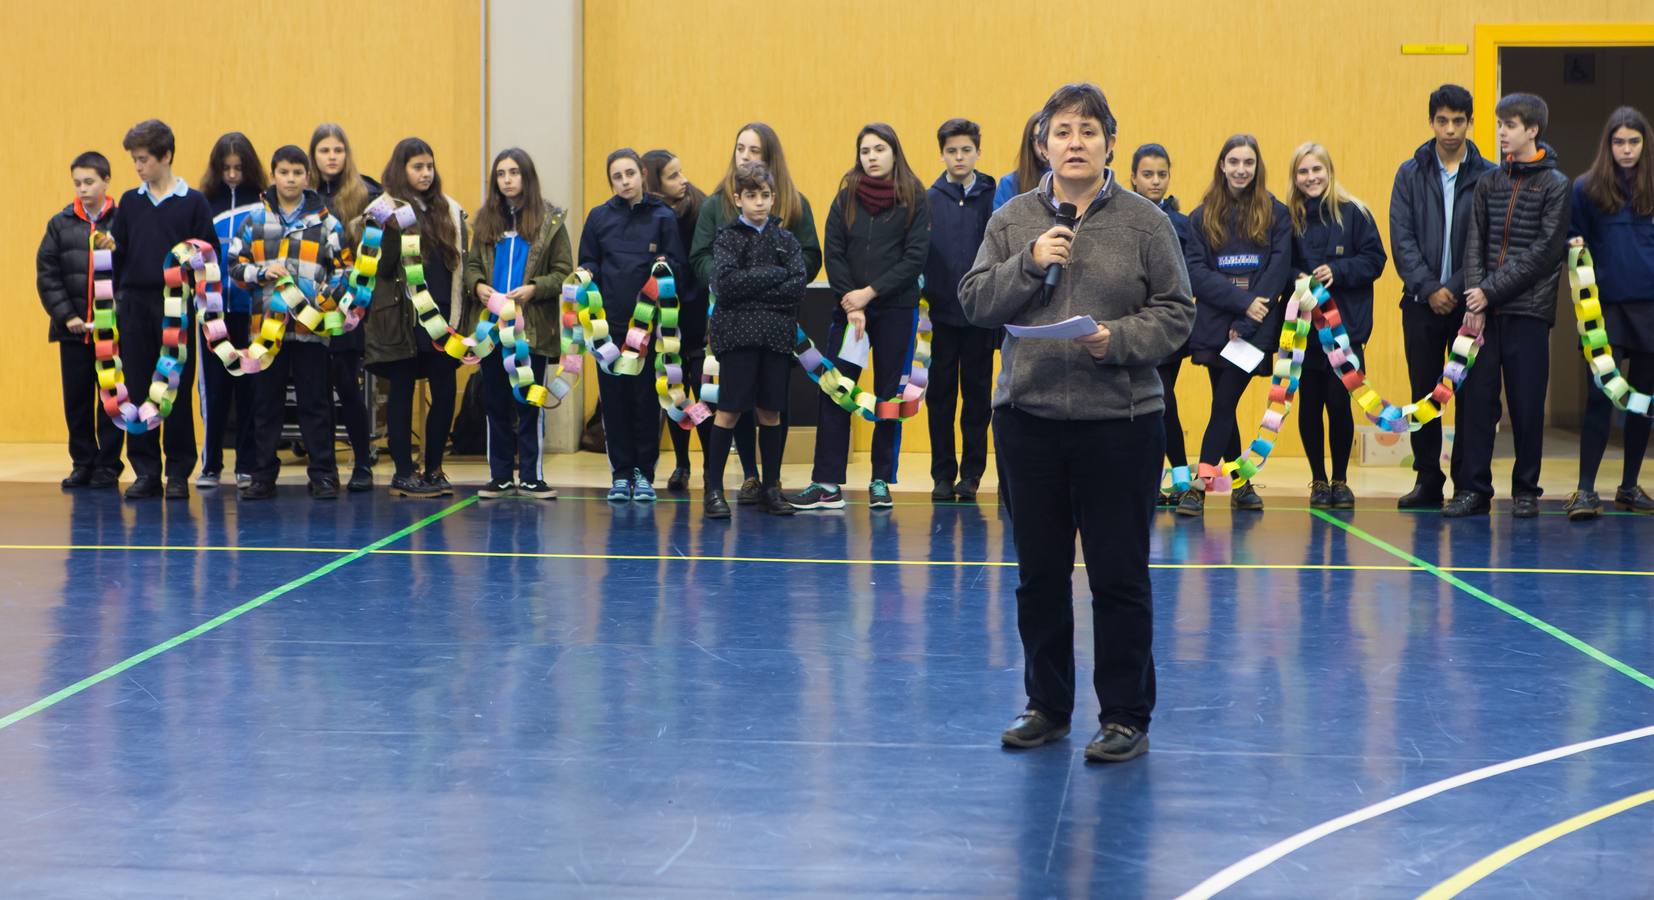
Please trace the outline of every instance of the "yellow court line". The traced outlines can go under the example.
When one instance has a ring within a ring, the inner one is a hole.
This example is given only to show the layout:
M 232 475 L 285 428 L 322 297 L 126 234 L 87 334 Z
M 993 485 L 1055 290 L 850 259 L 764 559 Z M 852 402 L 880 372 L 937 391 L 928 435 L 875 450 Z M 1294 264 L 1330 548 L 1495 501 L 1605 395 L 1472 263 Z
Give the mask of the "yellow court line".
M 384 549 L 369 551 L 371 555 L 438 556 L 494 558 L 527 558 L 602 561 L 744 562 L 748 563 L 945 567 L 1015 567 L 1015 561 L 908 560 L 898 559 L 813 559 L 809 558 L 571 553 L 514 551 L 480 551 L 437 549 Z M 214 546 L 0 544 L 0 551 L 114 551 L 350 554 L 358 551 L 352 548 Z M 1384 565 L 1284 563 L 1150 563 L 1150 569 L 1173 570 L 1237 570 L 1424 572 L 1412 565 Z M 1491 574 L 1654 577 L 1654 571 L 1495 567 L 1443 567 L 1439 571 Z M 1077 567 L 1084 568 L 1084 562 L 1076 562 Z
M 1578 815 L 1528 836 L 1484 857 L 1420 896 L 1420 900 L 1445 900 L 1453 897 L 1509 863 L 1561 837 L 1608 818 L 1647 803 L 1654 802 L 1654 790 L 1649 790 L 1622 799 Z

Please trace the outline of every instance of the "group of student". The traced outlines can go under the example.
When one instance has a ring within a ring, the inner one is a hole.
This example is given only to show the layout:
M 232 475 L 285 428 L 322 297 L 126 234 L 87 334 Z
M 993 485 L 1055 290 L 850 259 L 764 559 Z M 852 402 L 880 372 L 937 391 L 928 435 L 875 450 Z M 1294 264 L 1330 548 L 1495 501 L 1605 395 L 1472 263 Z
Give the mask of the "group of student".
M 283 278 L 326 309 L 341 295 L 370 203 L 383 192 L 411 209 L 420 265 L 400 266 L 401 222 L 385 222 L 374 294 L 361 327 L 328 337 L 293 321 L 273 366 L 240 378 L 192 352 L 183 376 L 198 383 L 205 429 L 197 487 L 219 485 L 226 423 L 234 410 L 237 485 L 244 500 L 273 497 L 288 381 L 292 383 L 312 497 L 336 498 L 335 419 L 341 418 L 355 459 L 347 490 L 372 490 L 370 413 L 359 386 L 363 367 L 389 382 L 385 437 L 395 465 L 390 492 L 418 498 L 453 494 L 442 468 L 460 362 L 427 336 L 411 296 L 423 286 L 457 334 L 470 335 L 497 292 L 517 304 L 536 381 L 559 359 L 562 284 L 575 272 L 599 288 L 613 333 L 623 335 L 658 261 L 669 264 L 676 286 L 685 387 L 698 399 L 709 354 L 716 362 L 716 412 L 699 425 L 707 516 L 730 516 L 723 475 L 732 448 L 742 467 L 734 502 L 773 514 L 844 506 L 851 414 L 822 392 L 810 485 L 784 495 L 780 479 L 799 302 L 824 265 L 836 306 L 823 354 L 853 380 L 862 368 L 839 355 L 849 334 L 871 346 L 873 394 L 897 396 L 912 362 L 923 294 L 933 331 L 927 395 L 934 500 L 974 500 L 986 468 L 996 330 L 971 324 L 958 297 L 994 211 L 1048 176 L 1036 113 L 1026 124 L 1016 169 L 997 181 L 977 169 L 982 134 L 975 122 L 950 118 L 936 132 L 943 171 L 926 191 L 888 124 L 862 127 L 818 240 L 812 205 L 793 183 L 778 134 L 761 121 L 738 128 L 726 170 L 712 196 L 693 186 L 673 152 L 616 150 L 605 161 L 612 197 L 589 212 L 574 253 L 564 210 L 543 199 L 532 159 L 519 148 L 497 154 L 476 222 L 444 191 L 432 147 L 415 137 L 398 142 L 377 181 L 362 175 L 342 128 L 317 126 L 307 148 L 281 146 L 265 165 L 241 132 L 216 141 L 198 192 L 172 173 L 173 132 L 156 119 L 137 124 L 123 140 L 142 183 L 113 203 L 108 159 L 89 151 L 70 164 L 76 199 L 50 220 L 38 257 L 38 286 L 60 354 L 72 469 L 64 487 L 115 487 L 124 431 L 99 410 L 91 335 L 92 249 L 112 249 L 124 370 L 135 385 L 153 369 L 162 344 L 162 261 L 173 244 L 193 237 L 217 247 L 225 276 L 225 320 L 234 346 L 246 347 Z M 1591 246 L 1609 334 L 1636 390 L 1654 390 L 1654 167 L 1644 159 L 1650 124 L 1631 108 L 1613 113 L 1591 168 L 1570 187 L 1543 135 L 1548 111 L 1540 97 L 1512 93 L 1497 104 L 1501 165 L 1486 159 L 1468 136 L 1475 110 L 1468 90 L 1445 84 L 1428 99 L 1432 137 L 1398 171 L 1390 205 L 1391 249 L 1403 284 L 1403 334 L 1413 395 L 1426 396 L 1440 380 L 1444 354 L 1468 317 L 1484 341 L 1461 391 L 1448 501 L 1438 421 L 1412 433 L 1417 484 L 1398 504 L 1461 516 L 1487 513 L 1493 491 L 1490 466 L 1502 384 L 1516 435 L 1515 515 L 1536 515 L 1549 335 L 1568 238 Z M 1340 184 L 1328 149 L 1308 142 L 1293 152 L 1285 204 L 1270 193 L 1257 139 L 1238 133 L 1222 145 L 1200 205 L 1186 216 L 1170 191 L 1171 155 L 1161 144 L 1143 144 L 1131 155 L 1130 186 L 1172 218 L 1198 307 L 1187 346 L 1160 364 L 1169 465 L 1190 472 L 1174 390 L 1184 358 L 1207 368 L 1213 411 L 1199 443 L 1198 472 L 1241 456 L 1238 402 L 1265 364 L 1244 370 L 1223 351 L 1235 340 L 1273 351 L 1295 277 L 1309 275 L 1334 295 L 1357 359 L 1373 330 L 1373 286 L 1390 258 L 1369 207 Z M 596 372 L 614 501 L 653 501 L 662 421 L 652 344 L 644 345 L 642 374 Z M 1356 431 L 1345 384 L 1312 337 L 1294 410 L 1312 472 L 1311 506 L 1353 508 L 1347 469 Z M 478 495 L 555 497 L 542 472 L 543 411 L 520 402 L 506 367 L 490 356 L 481 362 L 490 478 Z M 184 497 L 198 458 L 188 391 L 158 430 L 124 436 L 136 478 L 126 497 Z M 1580 484 L 1566 506 L 1573 519 L 1601 512 L 1593 481 L 1609 435 L 1612 403 L 1593 391 L 1587 409 Z M 874 425 L 869 506 L 890 507 L 902 426 L 884 418 Z M 1626 422 L 1626 466 L 1616 505 L 1654 514 L 1654 502 L 1636 483 L 1650 420 L 1633 414 Z M 691 481 L 689 430 L 668 424 L 676 462 L 665 487 L 685 491 Z M 1206 483 L 1162 492 L 1162 504 L 1188 517 L 1203 513 Z M 421 380 L 430 393 L 420 462 L 413 457 L 412 399 Z M 1231 492 L 1234 509 L 1264 508 L 1250 483 Z

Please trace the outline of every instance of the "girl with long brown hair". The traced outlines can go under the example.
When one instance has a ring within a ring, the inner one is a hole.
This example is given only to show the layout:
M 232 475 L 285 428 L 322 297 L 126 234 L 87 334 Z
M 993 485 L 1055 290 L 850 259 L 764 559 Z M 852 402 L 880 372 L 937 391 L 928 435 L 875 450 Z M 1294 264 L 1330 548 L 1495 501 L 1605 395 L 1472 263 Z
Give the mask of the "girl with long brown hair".
M 225 432 L 232 406 L 237 424 L 235 439 L 237 484 L 246 483 L 254 455 L 254 390 L 252 378 L 234 376 L 210 359 L 197 366 L 197 389 L 202 412 L 203 436 L 197 487 L 205 490 L 218 487 L 221 475 Z M 229 246 L 250 213 L 263 207 L 261 196 L 268 186 L 268 177 L 260 157 L 247 135 L 237 131 L 224 134 L 214 143 L 200 186 L 212 213 L 221 265 L 229 264 Z M 224 321 L 232 346 L 245 349 L 250 337 L 252 298 L 247 288 L 231 279 L 223 279 Z
M 663 201 L 674 213 L 682 246 L 691 247 L 700 214 L 708 196 L 687 179 L 681 160 L 669 150 L 655 149 L 642 154 L 646 191 Z M 686 271 L 674 272 L 680 313 L 679 326 L 686 388 L 693 397 L 699 399 L 702 368 L 705 359 L 708 328 L 708 290 L 706 284 L 696 277 L 692 264 Z M 667 489 L 677 492 L 687 491 L 690 476 L 689 431 L 669 421 L 665 424 L 674 448 L 675 467 L 667 482 Z M 707 425 L 703 423 L 697 430 L 705 443 Z

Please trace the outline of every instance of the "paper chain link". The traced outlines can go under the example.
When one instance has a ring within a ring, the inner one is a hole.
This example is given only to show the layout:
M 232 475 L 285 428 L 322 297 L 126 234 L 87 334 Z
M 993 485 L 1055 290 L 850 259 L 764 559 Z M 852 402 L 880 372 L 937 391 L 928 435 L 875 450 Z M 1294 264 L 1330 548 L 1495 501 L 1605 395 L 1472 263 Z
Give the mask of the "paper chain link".
M 92 234 L 90 247 L 93 265 L 93 319 L 92 326 L 97 377 L 104 411 L 118 427 L 135 435 L 154 430 L 171 413 L 188 356 L 182 273 L 177 265 L 165 268 L 167 289 L 163 297 L 162 345 L 145 401 L 134 405 L 127 389 L 119 349 L 116 302 L 111 278 L 112 251 L 95 249 L 96 233 Z M 190 261 L 192 278 L 197 290 L 219 292 L 219 275 L 215 254 L 206 243 L 191 240 L 173 247 L 166 260 Z M 199 246 L 205 255 L 193 252 Z
M 1597 292 L 1593 260 L 1587 247 L 1570 247 L 1568 254 L 1568 275 L 1582 352 L 1596 385 L 1619 410 L 1646 417 L 1651 416 L 1651 395 L 1634 390 L 1618 368 L 1606 330 L 1601 304 Z
M 864 390 L 835 366 L 830 357 L 821 353 L 801 327 L 797 327 L 795 357 L 808 376 L 839 407 L 868 421 L 901 421 L 916 415 L 927 390 L 931 355 L 932 331 L 928 301 L 921 296 L 913 360 L 909 374 L 903 376 L 896 395 L 882 401 Z

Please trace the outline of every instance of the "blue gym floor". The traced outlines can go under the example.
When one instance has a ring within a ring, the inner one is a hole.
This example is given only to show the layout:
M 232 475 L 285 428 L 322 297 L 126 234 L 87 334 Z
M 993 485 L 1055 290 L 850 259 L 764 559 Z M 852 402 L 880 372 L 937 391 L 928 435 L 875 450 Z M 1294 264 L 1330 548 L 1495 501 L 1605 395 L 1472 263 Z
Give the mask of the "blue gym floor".
M 748 895 L 1179 896 L 1407 897 L 1470 885 L 1465 896 L 1654 897 L 1654 521 L 1616 514 L 1583 526 L 1558 515 L 1450 522 L 1375 499 L 1353 513 L 1315 514 L 1273 496 L 1266 514 L 1233 517 L 1220 497 L 1201 522 L 1158 513 L 1153 552 L 1160 698 L 1147 757 L 1121 766 L 1085 765 L 1079 752 L 1095 727 L 1084 572 L 1078 574 L 1082 692 L 1071 738 L 1031 752 L 1001 750 L 997 736 L 1023 703 L 1009 532 L 993 504 L 932 506 L 922 494 L 898 494 L 898 507 L 772 519 L 741 509 L 731 523 L 706 523 L 695 500 L 614 507 L 585 491 L 555 501 L 408 501 L 376 493 L 316 504 L 290 486 L 272 503 L 238 505 L 230 488 L 180 504 L 1 485 L 0 812 L 0 894 L 9 897 L 484 897 Z M 1443 784 L 1437 782 L 1560 747 L 1558 754 Z

